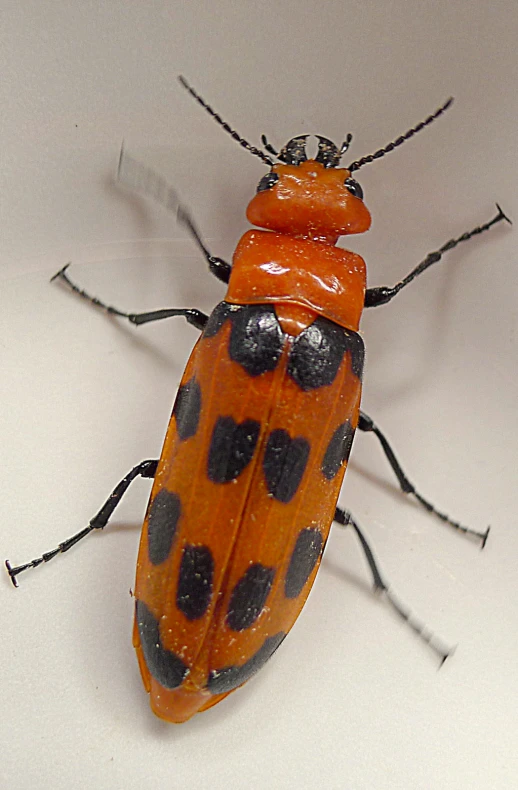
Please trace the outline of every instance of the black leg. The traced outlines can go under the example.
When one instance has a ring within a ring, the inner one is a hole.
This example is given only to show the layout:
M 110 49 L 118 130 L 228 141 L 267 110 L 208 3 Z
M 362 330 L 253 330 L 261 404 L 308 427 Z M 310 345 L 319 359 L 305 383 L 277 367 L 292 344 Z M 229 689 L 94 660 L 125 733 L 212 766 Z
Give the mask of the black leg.
M 177 212 L 177 220 L 187 228 L 203 254 L 208 264 L 211 273 L 224 283 L 228 284 L 231 272 L 231 265 L 219 258 L 211 255 L 210 252 L 202 241 L 201 236 L 188 211 L 180 205 Z
M 349 512 L 337 507 L 335 512 L 334 521 L 343 526 L 351 526 L 355 531 L 363 550 L 372 574 L 375 592 L 383 594 L 394 610 L 411 628 L 416 634 L 421 639 L 440 657 L 441 666 L 454 651 L 447 647 L 419 620 L 413 614 L 409 608 L 394 595 L 388 583 L 384 581 L 371 548 L 366 538 Z
M 473 237 L 487 230 L 495 224 L 503 220 L 512 223 L 497 204 L 498 213 L 491 221 L 479 226 L 455 239 L 450 240 L 437 250 L 431 253 L 402 280 L 393 287 L 384 286 L 371 288 L 367 288 L 365 299 L 365 307 L 379 306 L 388 302 L 395 296 L 407 285 L 432 265 L 440 261 L 444 253 L 452 249 L 462 242 L 466 241 Z
M 176 211 L 178 223 L 185 225 L 206 259 L 211 273 L 226 284 L 230 281 L 231 265 L 219 258 L 212 256 L 203 242 L 194 222 L 187 209 L 181 205 L 175 189 L 157 172 L 128 155 L 122 146 L 120 155 L 117 176 L 118 181 L 136 191 L 142 193 L 158 202 L 169 211 Z
M 180 316 L 185 318 L 187 322 L 194 326 L 202 332 L 208 320 L 208 316 L 202 312 L 196 309 L 164 309 L 143 313 L 126 313 L 112 306 L 107 305 L 97 298 L 90 295 L 71 281 L 66 271 L 71 264 L 67 264 L 51 278 L 51 281 L 58 279 L 66 283 L 69 288 L 81 297 L 112 315 L 126 318 L 135 325 L 139 325 L 172 317 Z
M 62 543 L 55 549 L 30 562 L 17 566 L 13 568 L 8 560 L 5 561 L 6 568 L 15 587 L 19 586 L 16 577 L 20 573 L 30 568 L 34 568 L 45 562 L 49 561 L 59 554 L 64 553 L 95 529 L 103 529 L 107 524 L 117 506 L 133 480 L 140 476 L 144 478 L 154 478 L 158 464 L 158 460 L 146 460 L 132 469 L 116 487 L 106 502 L 90 522 L 88 526 Z
M 378 438 L 386 457 L 398 480 L 401 490 L 407 494 L 413 495 L 418 502 L 429 512 L 435 515 L 444 522 L 455 529 L 468 535 L 472 535 L 481 541 L 481 548 L 484 548 L 487 540 L 490 528 L 488 527 L 485 532 L 480 532 L 465 526 L 454 520 L 440 511 L 417 491 L 404 472 L 401 467 L 390 444 L 384 435 L 371 418 L 363 412 L 360 412 L 360 417 L 358 425 L 358 429 L 365 432 L 371 432 Z

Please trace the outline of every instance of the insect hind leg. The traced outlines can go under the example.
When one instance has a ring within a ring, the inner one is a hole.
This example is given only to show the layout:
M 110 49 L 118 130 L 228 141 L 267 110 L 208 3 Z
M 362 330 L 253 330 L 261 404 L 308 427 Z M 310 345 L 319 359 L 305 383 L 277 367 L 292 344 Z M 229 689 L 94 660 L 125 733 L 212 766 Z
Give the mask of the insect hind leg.
M 360 431 L 373 433 L 380 443 L 384 453 L 388 461 L 398 480 L 400 488 L 405 494 L 412 495 L 422 507 L 439 518 L 442 521 L 458 531 L 471 536 L 481 541 L 481 549 L 485 547 L 489 533 L 490 527 L 488 526 L 484 533 L 465 526 L 459 522 L 454 520 L 444 513 L 439 510 L 429 501 L 418 492 L 415 487 L 410 481 L 401 467 L 391 446 L 385 436 L 374 422 L 368 415 L 361 411 L 358 426 Z
M 59 554 L 66 552 L 95 529 L 103 529 L 108 523 L 114 511 L 134 479 L 138 477 L 149 478 L 154 478 L 158 464 L 158 460 L 146 460 L 134 467 L 119 483 L 96 515 L 92 518 L 87 527 L 61 543 L 58 547 L 27 563 L 14 567 L 6 559 L 5 564 L 13 585 L 18 586 L 17 577 L 21 572 L 38 566 L 49 561 Z
M 440 666 L 453 654 L 454 648 L 449 647 L 440 639 L 419 619 L 413 613 L 410 608 L 397 597 L 392 590 L 390 585 L 383 577 L 371 547 L 362 531 L 350 512 L 337 507 L 335 511 L 334 521 L 344 527 L 351 526 L 355 531 L 365 555 L 372 575 L 375 592 L 384 595 L 391 607 L 397 614 L 414 632 L 424 642 L 440 657 Z

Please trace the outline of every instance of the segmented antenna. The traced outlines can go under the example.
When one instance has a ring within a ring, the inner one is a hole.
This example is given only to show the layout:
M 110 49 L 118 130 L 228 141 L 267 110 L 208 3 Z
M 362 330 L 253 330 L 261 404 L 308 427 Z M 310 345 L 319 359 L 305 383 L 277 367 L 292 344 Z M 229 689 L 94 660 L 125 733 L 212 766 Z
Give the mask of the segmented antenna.
M 382 157 L 387 153 L 390 152 L 428 125 L 441 115 L 450 107 L 453 102 L 453 98 L 451 96 L 442 106 L 431 115 L 401 136 L 383 148 L 370 155 L 364 157 L 359 160 L 355 161 L 347 168 L 350 172 L 354 172 L 364 165 Z
M 347 151 L 350 146 L 351 142 L 352 142 L 353 136 L 351 133 L 348 133 L 345 140 L 344 141 L 341 146 L 340 151 L 340 157 Z
M 278 151 L 273 148 L 273 147 L 268 141 L 265 135 L 263 133 L 261 136 L 261 141 L 265 150 L 272 154 L 276 157 L 278 157 L 279 153 Z
M 178 79 L 182 85 L 195 99 L 214 119 L 226 132 L 244 148 L 254 155 L 260 158 L 267 166 L 271 166 L 275 163 L 259 149 L 251 145 L 226 123 L 219 114 L 215 112 L 193 88 L 189 84 L 181 74 Z

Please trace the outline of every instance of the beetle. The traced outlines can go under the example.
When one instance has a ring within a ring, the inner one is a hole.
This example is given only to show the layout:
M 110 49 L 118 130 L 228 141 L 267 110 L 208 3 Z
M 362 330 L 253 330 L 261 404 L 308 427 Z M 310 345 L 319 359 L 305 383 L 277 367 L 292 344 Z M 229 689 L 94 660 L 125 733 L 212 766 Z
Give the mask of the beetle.
M 160 459 L 141 462 L 125 477 L 87 527 L 37 559 L 16 568 L 5 562 L 15 587 L 19 574 L 68 550 L 91 531 L 104 528 L 130 483 L 138 476 L 154 480 L 141 538 L 136 572 L 133 644 L 153 712 L 167 721 L 179 723 L 219 702 L 255 674 L 278 648 L 298 616 L 311 589 L 333 521 L 354 528 L 364 550 L 376 588 L 444 660 L 449 653 L 402 606 L 384 581 L 371 549 L 353 516 L 336 506 L 356 428 L 376 435 L 403 491 L 454 528 L 486 542 L 488 531 L 479 533 L 447 517 L 419 493 L 410 482 L 380 428 L 359 408 L 365 345 L 358 329 L 363 308 L 385 304 L 449 250 L 507 218 L 500 208 L 494 218 L 433 251 L 394 287 L 367 288 L 365 261 L 355 253 L 335 246 L 340 236 L 366 232 L 372 222 L 361 187 L 353 174 L 361 167 L 384 156 L 443 114 L 452 100 L 393 142 L 343 169 L 339 162 L 351 143 L 350 134 L 340 146 L 319 135 L 317 156 L 308 159 L 305 134 L 292 138 L 278 153 L 263 135 L 263 151 L 241 138 L 181 76 L 180 83 L 238 143 L 268 166 L 246 211 L 252 226 L 239 241 L 231 265 L 209 253 L 189 213 L 179 203 L 174 190 L 158 175 L 121 151 L 119 180 L 156 198 L 176 213 L 204 254 L 212 273 L 229 286 L 225 297 L 209 317 L 196 309 L 169 309 L 137 314 L 125 313 L 90 296 L 70 280 L 66 265 L 56 276 L 85 299 L 137 325 L 179 315 L 202 332 L 188 362 L 180 384 Z

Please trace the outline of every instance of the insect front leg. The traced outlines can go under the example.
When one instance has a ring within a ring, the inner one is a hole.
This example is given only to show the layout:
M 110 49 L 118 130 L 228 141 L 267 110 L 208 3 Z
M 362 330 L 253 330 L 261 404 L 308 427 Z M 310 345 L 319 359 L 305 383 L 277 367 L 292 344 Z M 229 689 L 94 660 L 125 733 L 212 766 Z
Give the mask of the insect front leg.
M 441 666 L 455 650 L 446 646 L 444 642 L 436 637 L 421 620 L 416 617 L 408 606 L 401 601 L 393 592 L 390 585 L 383 577 L 371 547 L 362 531 L 350 512 L 337 507 L 335 511 L 334 521 L 343 526 L 351 526 L 357 535 L 366 558 L 372 575 L 375 592 L 383 594 L 394 611 L 403 619 L 419 638 L 423 641 L 439 656 Z
M 128 155 L 123 146 L 121 150 L 117 175 L 118 182 L 156 201 L 169 211 L 175 211 L 177 221 L 185 226 L 191 235 L 207 261 L 210 272 L 224 283 L 228 284 L 231 271 L 231 265 L 220 258 L 213 256 L 205 245 L 192 217 L 186 207 L 181 204 L 175 189 L 158 173 L 148 166 Z
M 228 285 L 231 272 L 231 264 L 218 257 L 213 256 L 205 245 L 197 228 L 189 212 L 184 207 L 180 206 L 177 212 L 177 220 L 186 227 L 202 252 L 209 266 L 209 271 L 221 281 Z
M 482 225 L 477 227 L 455 239 L 452 239 L 444 244 L 436 251 L 429 253 L 426 258 L 405 277 L 393 287 L 384 286 L 378 287 L 368 288 L 365 297 L 365 307 L 379 306 L 387 303 L 403 289 L 407 285 L 431 266 L 441 260 L 444 253 L 454 248 L 462 242 L 467 241 L 473 237 L 487 230 L 500 221 L 504 220 L 512 224 L 511 221 L 497 204 L 498 213 L 493 219 Z
M 51 278 L 51 281 L 60 280 L 66 284 L 72 291 L 91 303 L 110 314 L 125 318 L 135 325 L 139 325 L 172 317 L 180 316 L 185 318 L 189 324 L 194 326 L 202 332 L 208 320 L 208 316 L 201 311 L 195 308 L 178 308 L 164 309 L 141 313 L 128 313 L 106 304 L 97 298 L 90 295 L 74 283 L 69 277 L 67 271 L 70 264 L 67 264 Z
M 485 532 L 480 532 L 463 525 L 437 509 L 434 505 L 421 495 L 410 481 L 401 467 L 391 446 L 385 436 L 371 418 L 363 412 L 360 412 L 360 416 L 358 427 L 360 431 L 373 433 L 379 441 L 387 459 L 398 480 L 401 490 L 406 494 L 414 496 L 418 503 L 429 512 L 435 515 L 445 523 L 457 530 L 468 535 L 472 535 L 481 541 L 481 548 L 484 548 L 489 534 L 489 526 Z
M 5 564 L 10 577 L 15 587 L 18 587 L 17 578 L 18 574 L 30 568 L 35 568 L 41 564 L 49 561 L 59 554 L 66 552 L 95 529 L 103 529 L 108 523 L 115 509 L 128 489 L 133 480 L 140 476 L 144 478 L 154 478 L 158 464 L 158 460 L 146 460 L 134 467 L 119 483 L 96 515 L 92 518 L 87 527 L 61 543 L 58 547 L 27 563 L 14 567 L 6 559 Z

